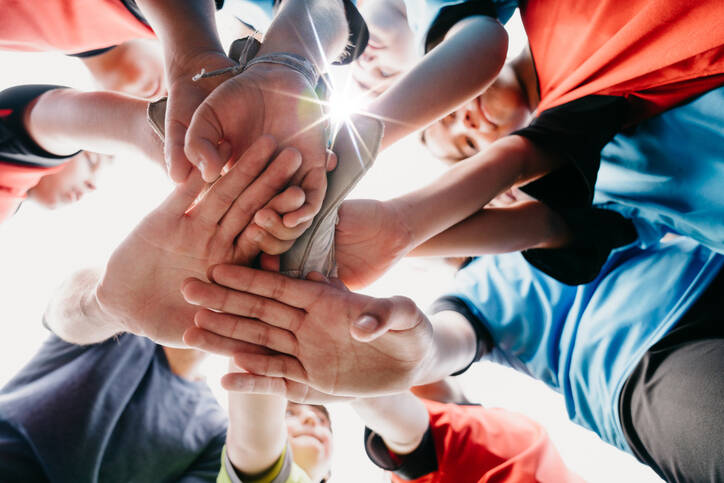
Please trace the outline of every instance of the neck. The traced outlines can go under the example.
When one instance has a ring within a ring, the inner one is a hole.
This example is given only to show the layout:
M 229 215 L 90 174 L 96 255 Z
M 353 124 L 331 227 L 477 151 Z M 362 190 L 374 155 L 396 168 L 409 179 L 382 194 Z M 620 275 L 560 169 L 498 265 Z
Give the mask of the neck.
M 201 364 L 206 359 L 206 354 L 200 351 L 193 349 L 163 347 L 165 354 L 172 372 L 180 377 L 190 380 L 198 380 L 201 378 L 198 370 Z
M 538 90 L 538 85 L 536 72 L 530 49 L 527 45 L 523 50 L 512 62 L 512 66 L 516 76 L 527 98 L 528 106 L 532 113 L 536 110 L 540 102 L 540 96 Z

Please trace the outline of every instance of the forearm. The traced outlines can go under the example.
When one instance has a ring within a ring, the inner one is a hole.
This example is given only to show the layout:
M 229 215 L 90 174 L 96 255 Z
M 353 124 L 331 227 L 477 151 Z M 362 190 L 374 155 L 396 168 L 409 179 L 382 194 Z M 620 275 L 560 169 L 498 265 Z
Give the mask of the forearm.
M 422 385 L 438 381 L 468 366 L 476 356 L 477 346 L 476 334 L 468 320 L 459 313 L 452 311 L 443 311 L 433 315 L 429 318 L 433 328 L 433 341 L 429 352 L 424 360 L 418 367 L 414 378 L 413 385 Z
M 199 53 L 212 52 L 224 53 L 218 35 L 215 22 L 215 6 L 213 0 L 182 0 L 178 1 L 158 0 L 137 0 L 138 5 L 152 26 L 163 47 L 165 63 L 169 81 L 173 80 L 174 72 L 177 68 L 183 68 L 187 61 Z
M 96 288 L 100 278 L 100 269 L 86 269 L 76 273 L 61 286 L 54 294 L 45 310 L 44 319 L 50 330 L 62 339 L 70 343 L 79 344 L 91 344 L 105 340 L 123 331 L 120 324 L 102 310 L 96 296 Z
M 412 246 L 418 246 L 427 240 L 479 211 L 498 194 L 511 187 L 531 180 L 553 169 L 554 164 L 533 147 L 531 142 L 519 136 L 509 136 L 494 143 L 484 152 L 460 162 L 443 174 L 439 179 L 425 187 L 389 201 L 394 207 L 402 212 L 412 235 Z
M 44 149 L 58 155 L 70 154 L 82 149 L 100 153 L 113 154 L 124 151 L 145 152 L 143 146 L 149 144 L 149 138 L 153 135 L 146 121 L 146 110 L 147 102 L 140 99 L 109 92 L 82 92 L 69 89 L 56 89 L 47 92 L 39 97 L 26 114 L 25 121 L 26 129 L 35 142 Z
M 503 208 L 486 208 L 428 240 L 411 251 L 409 256 L 436 256 L 457 257 L 512 252 L 535 248 L 555 248 L 563 246 L 570 240 L 570 233 L 564 220 L 554 211 L 540 202 L 530 201 Z
M 476 16 L 461 21 L 450 31 L 443 42 L 427 54 L 420 63 L 371 104 L 366 110 L 385 121 L 385 132 L 382 144 L 382 150 L 400 139 L 446 115 L 481 92 L 493 81 L 504 64 L 507 51 L 507 35 L 500 23 L 490 17 Z
M 308 59 L 316 65 L 320 72 L 326 71 L 329 64 L 338 58 L 345 48 L 349 32 L 342 0 L 285 0 L 265 35 L 263 43 L 257 56 L 277 52 L 285 52 L 300 55 Z
M 248 394 L 229 392 L 229 425 L 226 442 L 228 455 L 231 462 L 240 472 L 251 475 L 260 473 L 272 466 L 282 453 L 287 439 L 285 422 L 286 400 L 277 396 Z M 239 370 L 230 364 L 230 370 Z
M 382 437 L 388 449 L 398 454 L 409 454 L 418 447 L 429 425 L 429 415 L 423 403 L 409 391 L 400 394 L 370 398 L 362 398 L 355 400 L 351 404 L 366 426 Z

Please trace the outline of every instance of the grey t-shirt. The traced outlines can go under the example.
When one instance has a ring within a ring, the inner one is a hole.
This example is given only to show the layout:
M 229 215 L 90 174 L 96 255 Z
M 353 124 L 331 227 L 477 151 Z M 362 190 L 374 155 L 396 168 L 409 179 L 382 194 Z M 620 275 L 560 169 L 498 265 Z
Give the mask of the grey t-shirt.
M 172 373 L 162 348 L 146 338 L 125 334 L 98 344 L 82 346 L 66 343 L 53 334 L 32 359 L 0 392 L 0 482 L 103 482 L 214 482 L 219 471 L 227 424 L 226 416 L 204 383 L 187 381 Z

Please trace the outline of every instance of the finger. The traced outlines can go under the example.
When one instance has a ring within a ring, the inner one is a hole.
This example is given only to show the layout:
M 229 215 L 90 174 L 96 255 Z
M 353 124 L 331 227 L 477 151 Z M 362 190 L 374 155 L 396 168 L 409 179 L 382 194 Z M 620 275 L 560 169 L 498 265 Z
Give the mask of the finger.
M 351 324 L 350 331 L 352 337 L 361 342 L 370 342 L 390 331 L 402 331 L 412 329 L 422 322 L 422 314 L 413 301 L 406 297 L 396 296 L 391 298 L 381 299 L 373 299 L 368 305 L 364 307 L 356 321 Z
M 301 164 L 301 154 L 293 148 L 285 148 L 252 184 L 246 188 L 233 204 L 221 221 L 220 233 L 224 239 L 233 239 L 247 226 L 256 212 L 264 206 L 277 194 L 283 191 L 289 181 Z
M 248 149 L 226 174 L 217 180 L 203 198 L 188 215 L 199 218 L 210 224 L 217 224 L 244 190 L 248 186 L 255 180 L 268 164 L 277 147 L 276 141 L 270 136 L 262 136 Z
M 328 149 L 327 150 L 326 168 L 327 172 L 333 171 L 337 166 L 338 162 L 338 158 L 336 154 L 332 150 Z
M 280 272 L 280 256 L 276 255 L 261 254 L 259 261 L 260 267 L 264 270 L 275 272 Z
M 233 289 L 273 299 L 293 307 L 304 308 L 324 290 L 326 286 L 318 283 L 294 279 L 280 274 L 234 265 L 223 264 L 214 266 L 208 273 L 214 282 Z
M 326 171 L 322 168 L 316 168 L 309 171 L 305 176 L 301 184 L 306 196 L 305 203 L 300 209 L 288 214 L 284 215 L 283 219 L 284 225 L 291 228 L 308 221 L 312 220 L 319 210 L 325 195 L 327 184 Z
M 290 249 L 295 240 L 279 240 L 268 233 L 263 229 L 254 223 L 247 228 L 238 241 L 239 251 L 243 253 L 249 253 L 255 250 L 272 255 L 278 255 L 283 253 Z
M 207 185 L 203 180 L 198 172 L 193 172 L 184 183 L 178 185 L 167 199 L 163 203 L 163 209 L 168 212 L 176 216 L 184 215 L 196 199 L 202 192 Z
M 296 359 L 290 356 L 281 354 L 274 354 L 270 355 L 245 352 L 239 352 L 233 355 L 233 362 L 239 367 L 253 374 L 271 377 L 283 377 L 290 380 L 302 383 L 308 383 L 308 378 L 306 372 L 300 362 Z
M 173 181 L 177 183 L 181 183 L 187 178 L 193 167 L 187 158 L 184 151 L 184 140 L 186 133 L 187 126 L 167 115 L 165 130 L 166 134 L 165 143 L 165 156 L 168 174 Z
M 211 283 L 207 283 L 200 280 L 191 278 L 186 280 L 183 285 L 181 291 L 186 301 L 191 304 L 244 317 L 255 318 L 280 328 L 296 332 L 299 328 L 304 316 L 303 312 L 295 308 L 285 305 L 274 300 L 234 290 Z
M 229 373 L 222 377 L 221 382 L 222 387 L 229 391 L 248 393 L 274 395 L 302 404 L 318 404 L 322 403 L 347 401 L 353 398 L 332 395 L 318 391 L 304 384 L 282 378 L 276 378 L 236 372 L 237 373 Z
M 279 240 L 286 241 L 293 241 L 300 237 L 312 222 L 310 221 L 302 223 L 292 228 L 284 226 L 282 219 L 276 212 L 268 208 L 264 208 L 254 215 L 254 223 L 260 227 L 269 235 Z
M 226 152 L 226 148 L 221 149 L 225 141 L 223 130 L 212 108 L 206 103 L 202 103 L 194 113 L 188 128 L 180 139 L 182 145 L 183 152 L 188 161 L 199 169 L 207 182 L 211 182 L 218 177 L 226 160 L 221 156 Z
M 298 345 L 296 337 L 290 332 L 253 319 L 205 310 L 199 310 L 193 319 L 198 327 L 221 336 L 231 339 L 243 341 L 261 347 L 265 347 L 274 351 L 289 354 L 295 356 L 298 352 Z
M 183 340 L 186 345 L 206 352 L 229 357 L 242 351 L 263 354 L 273 354 L 273 352 L 266 348 L 255 346 L 246 342 L 233 339 L 226 338 L 197 327 L 190 327 L 183 333 Z

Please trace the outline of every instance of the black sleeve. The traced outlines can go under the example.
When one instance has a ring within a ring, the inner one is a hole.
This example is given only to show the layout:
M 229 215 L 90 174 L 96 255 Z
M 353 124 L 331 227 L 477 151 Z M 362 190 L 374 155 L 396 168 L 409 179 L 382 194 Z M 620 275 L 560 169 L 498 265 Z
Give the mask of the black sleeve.
M 3 90 L 0 94 L 0 162 L 3 162 L 32 167 L 52 167 L 62 164 L 77 153 L 67 156 L 58 156 L 45 150 L 35 143 L 25 129 L 23 119 L 26 107 L 34 100 L 47 91 L 65 87 L 53 85 L 24 85 Z
M 544 111 L 525 128 L 512 133 L 528 139 L 545 152 L 561 160 L 562 167 L 522 187 L 523 191 L 550 207 L 563 217 L 574 236 L 573 244 L 559 249 L 536 249 L 523 251 L 525 258 L 538 269 L 566 284 L 575 285 L 589 282 L 595 278 L 612 249 L 633 242 L 637 236 L 632 223 L 618 213 L 591 207 L 597 175 L 600 165 L 600 151 L 623 128 L 628 112 L 628 102 L 621 96 L 588 96 Z
M 365 427 L 364 438 L 365 450 L 370 460 L 377 466 L 387 471 L 392 471 L 399 477 L 406 480 L 414 480 L 437 471 L 438 465 L 431 428 L 429 426 L 417 448 L 408 455 L 393 455 L 389 450 L 380 436 L 369 428 Z
M 445 35 L 458 22 L 468 17 L 475 16 L 485 16 L 497 18 L 497 11 L 489 0 L 469 0 L 458 4 L 443 6 L 439 12 L 433 23 L 430 27 L 425 38 L 425 52 L 427 53 L 444 40 Z
M 468 365 L 462 369 L 450 375 L 455 376 L 462 374 L 475 363 L 480 361 L 484 355 L 493 349 L 494 343 L 492 338 L 485 326 L 472 312 L 466 304 L 461 299 L 451 296 L 445 296 L 436 300 L 430 308 L 429 313 L 434 314 L 445 311 L 453 311 L 458 313 L 464 317 L 470 324 L 474 331 L 476 336 L 476 352 L 474 357 Z
M 100 48 L 88 51 L 72 54 L 66 54 L 70 57 L 74 57 L 83 59 L 84 58 L 88 58 L 97 56 L 105 53 L 111 50 L 117 46 L 108 46 L 110 47 Z

